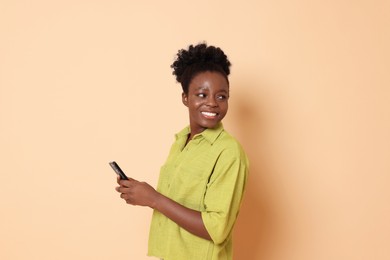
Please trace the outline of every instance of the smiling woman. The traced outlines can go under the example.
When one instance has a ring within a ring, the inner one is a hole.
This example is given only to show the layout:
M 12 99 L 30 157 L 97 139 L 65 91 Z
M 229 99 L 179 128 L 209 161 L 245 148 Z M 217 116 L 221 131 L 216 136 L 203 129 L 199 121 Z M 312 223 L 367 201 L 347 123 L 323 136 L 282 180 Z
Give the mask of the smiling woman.
M 150 230 L 148 255 L 168 260 L 180 259 L 229 260 L 233 258 L 232 231 L 237 218 L 245 187 L 248 173 L 248 159 L 240 144 L 229 134 L 225 131 L 221 122 L 228 111 L 230 61 L 221 49 L 203 44 L 189 46 L 188 50 L 180 50 L 176 60 L 172 65 L 173 73 L 182 86 L 182 102 L 188 108 L 189 116 L 189 125 L 178 133 L 169 153 L 167 160 L 161 169 L 157 190 L 153 189 L 149 184 L 140 182 L 133 179 L 125 180 L 117 180 L 120 186 L 116 188 L 126 202 L 135 205 L 147 206 L 154 209 Z
M 183 92 L 182 96 L 184 105 L 188 107 L 189 112 L 191 132 L 188 141 L 192 139 L 195 135 L 200 133 L 209 128 L 215 128 L 220 121 L 224 118 L 228 110 L 229 85 L 225 77 L 219 73 L 206 71 L 200 73 L 194 77 L 189 86 L 188 93 Z

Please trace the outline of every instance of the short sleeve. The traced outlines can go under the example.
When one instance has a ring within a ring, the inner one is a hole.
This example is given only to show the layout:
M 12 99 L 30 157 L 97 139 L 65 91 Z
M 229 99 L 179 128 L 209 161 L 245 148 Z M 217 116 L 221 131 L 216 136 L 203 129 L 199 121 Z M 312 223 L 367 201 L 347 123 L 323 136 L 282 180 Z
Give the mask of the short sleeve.
M 213 172 L 207 185 L 204 201 L 205 210 L 202 214 L 202 219 L 206 228 L 214 243 L 219 244 L 224 242 L 231 232 L 237 217 L 245 187 L 248 173 L 248 162 L 247 158 L 241 149 L 231 149 L 223 151 L 217 161 Z

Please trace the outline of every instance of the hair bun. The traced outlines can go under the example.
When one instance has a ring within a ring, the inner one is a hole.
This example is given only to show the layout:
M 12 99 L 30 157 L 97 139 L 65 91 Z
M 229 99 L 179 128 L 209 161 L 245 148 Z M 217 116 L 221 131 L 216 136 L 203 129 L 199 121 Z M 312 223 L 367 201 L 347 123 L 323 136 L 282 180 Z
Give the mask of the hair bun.
M 182 77 L 185 72 L 187 68 L 191 67 L 195 64 L 200 68 L 197 72 L 204 70 L 217 70 L 223 72 L 227 77 L 230 73 L 230 66 L 231 64 L 224 52 L 218 47 L 213 46 L 209 46 L 205 43 L 201 43 L 196 45 L 189 45 L 188 50 L 184 49 L 179 50 L 177 54 L 177 58 L 171 66 L 173 69 L 173 75 L 175 75 L 178 82 L 182 83 Z M 218 67 L 218 69 L 214 68 Z

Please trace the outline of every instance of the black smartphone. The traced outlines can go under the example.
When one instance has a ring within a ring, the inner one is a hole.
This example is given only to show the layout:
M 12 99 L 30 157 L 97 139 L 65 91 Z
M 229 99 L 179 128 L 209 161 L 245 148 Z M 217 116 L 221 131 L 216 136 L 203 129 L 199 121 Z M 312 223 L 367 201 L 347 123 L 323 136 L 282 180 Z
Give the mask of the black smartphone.
M 115 161 L 111 161 L 113 162 L 109 162 L 109 164 L 118 175 L 119 175 L 121 180 L 128 180 L 128 178 L 119 166 Z

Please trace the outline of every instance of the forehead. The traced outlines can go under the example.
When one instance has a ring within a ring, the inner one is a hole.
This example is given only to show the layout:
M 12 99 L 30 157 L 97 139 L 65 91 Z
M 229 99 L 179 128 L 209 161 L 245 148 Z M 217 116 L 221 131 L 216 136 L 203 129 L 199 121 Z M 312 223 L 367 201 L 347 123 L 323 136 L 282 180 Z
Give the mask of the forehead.
M 225 76 L 218 72 L 205 71 L 198 74 L 192 79 L 189 85 L 189 91 L 195 91 L 201 89 L 212 91 L 229 91 L 229 86 L 228 82 L 225 77 Z

